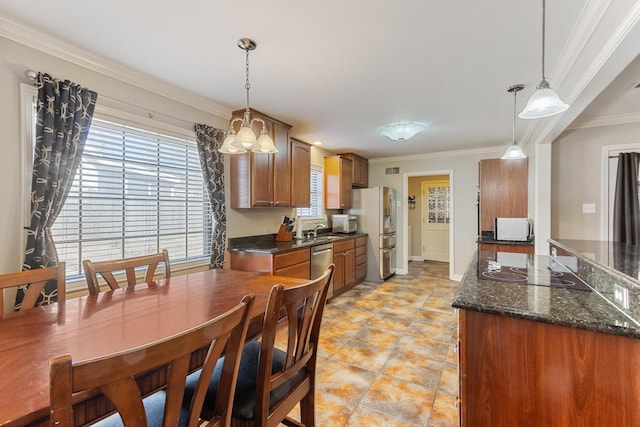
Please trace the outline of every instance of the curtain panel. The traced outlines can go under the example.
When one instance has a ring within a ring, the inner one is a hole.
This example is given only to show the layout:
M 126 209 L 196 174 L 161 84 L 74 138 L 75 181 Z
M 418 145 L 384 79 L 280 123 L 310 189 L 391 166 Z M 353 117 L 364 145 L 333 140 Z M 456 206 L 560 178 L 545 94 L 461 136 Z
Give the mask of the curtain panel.
M 224 159 L 222 154 L 218 150 L 222 145 L 225 135 L 224 131 L 202 124 L 195 124 L 195 130 L 198 149 L 203 178 L 209 197 L 213 215 L 212 241 L 211 244 L 211 264 L 212 268 L 222 268 L 224 264 L 226 233 L 226 213 L 224 179 Z
M 613 223 L 614 241 L 634 245 L 640 245 L 640 208 L 638 178 L 638 171 L 640 159 L 640 153 L 631 152 L 633 153 L 620 153 L 618 157 L 618 164 L 614 204 Z
M 31 196 L 31 206 L 30 223 L 27 229 L 27 240 L 23 270 L 28 270 L 57 265 L 58 259 L 57 253 L 50 230 L 63 206 L 79 166 L 93 116 L 97 96 L 96 92 L 89 90 L 67 80 L 62 81 L 54 78 L 47 74 L 38 73 L 36 85 L 38 90 L 37 108 Z M 43 290 L 39 300 L 39 304 L 57 301 L 56 284 L 48 283 Z M 16 307 L 20 304 L 25 293 L 20 288 L 16 297 Z

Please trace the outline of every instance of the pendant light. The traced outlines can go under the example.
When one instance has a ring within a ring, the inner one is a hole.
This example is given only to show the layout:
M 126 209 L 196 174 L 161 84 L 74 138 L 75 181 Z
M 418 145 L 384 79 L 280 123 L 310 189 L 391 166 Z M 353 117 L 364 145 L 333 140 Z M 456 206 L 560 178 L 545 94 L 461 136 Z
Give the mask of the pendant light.
M 517 92 L 524 88 L 524 84 L 517 84 L 509 87 L 507 92 L 512 92 L 514 95 L 513 116 L 512 137 L 512 142 L 506 150 L 501 159 L 505 160 L 522 159 L 527 157 L 521 148 L 516 141 L 516 102 Z
M 253 40 L 246 38 L 238 39 L 238 47 L 246 51 L 246 78 L 245 82 L 246 98 L 246 108 L 242 119 L 236 118 L 231 121 L 229 130 L 221 148 L 218 151 L 225 154 L 239 154 L 246 153 L 248 149 L 255 153 L 274 153 L 278 152 L 271 138 L 268 134 L 265 122 L 259 118 L 251 118 L 249 95 L 250 86 L 249 79 L 249 51 L 254 50 L 257 45 Z M 252 128 L 255 122 L 259 122 L 262 126 L 259 138 L 256 136 Z M 234 125 L 237 122 L 241 122 L 240 129 L 236 133 Z
M 518 116 L 523 119 L 537 119 L 547 117 L 564 112 L 568 109 L 569 105 L 564 103 L 555 92 L 550 87 L 549 83 L 545 77 L 545 24 L 546 0 L 542 0 L 542 77 L 534 93 L 529 99 L 524 109 Z

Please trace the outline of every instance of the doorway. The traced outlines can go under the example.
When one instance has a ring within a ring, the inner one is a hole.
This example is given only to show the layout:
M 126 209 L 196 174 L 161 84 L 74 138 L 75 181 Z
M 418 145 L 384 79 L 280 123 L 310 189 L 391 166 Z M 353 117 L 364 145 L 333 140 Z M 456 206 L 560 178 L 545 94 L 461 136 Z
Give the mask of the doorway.
M 426 260 L 435 260 L 449 262 L 449 277 L 453 279 L 455 269 L 453 253 L 454 253 L 454 192 L 454 179 L 452 170 L 404 173 L 404 194 L 408 202 L 403 203 L 404 225 L 403 229 L 404 237 L 404 270 L 408 269 L 408 261 L 422 262 Z M 431 188 L 433 209 L 429 210 L 429 188 Z M 429 214 L 436 220 L 429 223 Z M 439 205 L 438 199 L 442 200 Z

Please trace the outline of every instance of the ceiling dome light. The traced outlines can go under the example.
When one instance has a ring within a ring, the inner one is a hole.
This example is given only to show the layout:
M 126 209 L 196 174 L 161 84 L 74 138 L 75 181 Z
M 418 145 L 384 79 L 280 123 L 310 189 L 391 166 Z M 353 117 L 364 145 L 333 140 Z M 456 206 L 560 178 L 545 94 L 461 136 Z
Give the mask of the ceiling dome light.
M 524 109 L 518 116 L 523 119 L 536 119 L 548 117 L 566 111 L 569 107 L 569 105 L 560 100 L 559 96 L 551 89 L 549 83 L 545 77 L 545 0 L 542 0 L 542 77 L 534 93 L 529 99 Z
M 511 92 L 514 94 L 513 109 L 512 144 L 507 148 L 505 152 L 501 157 L 501 159 L 506 160 L 523 159 L 527 157 L 526 155 L 516 141 L 516 102 L 517 92 L 524 88 L 524 84 L 517 84 L 509 87 L 507 92 Z
M 403 141 L 409 139 L 425 129 L 426 129 L 426 125 L 422 123 L 414 122 L 399 122 L 385 125 L 378 128 L 377 132 L 393 140 L 398 141 Z

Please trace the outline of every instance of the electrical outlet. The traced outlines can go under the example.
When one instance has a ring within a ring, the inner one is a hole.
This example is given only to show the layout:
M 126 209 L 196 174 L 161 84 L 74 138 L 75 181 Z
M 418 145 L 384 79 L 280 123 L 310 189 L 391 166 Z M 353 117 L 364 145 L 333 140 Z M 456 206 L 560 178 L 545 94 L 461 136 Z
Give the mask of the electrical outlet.
M 582 205 L 582 212 L 585 213 L 595 213 L 596 211 L 596 205 L 593 203 L 587 203 Z
M 628 289 L 624 287 L 614 283 L 614 302 L 621 306 L 621 307 L 625 309 L 629 309 L 629 293 Z

